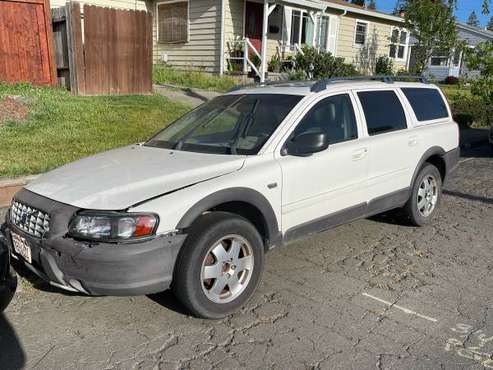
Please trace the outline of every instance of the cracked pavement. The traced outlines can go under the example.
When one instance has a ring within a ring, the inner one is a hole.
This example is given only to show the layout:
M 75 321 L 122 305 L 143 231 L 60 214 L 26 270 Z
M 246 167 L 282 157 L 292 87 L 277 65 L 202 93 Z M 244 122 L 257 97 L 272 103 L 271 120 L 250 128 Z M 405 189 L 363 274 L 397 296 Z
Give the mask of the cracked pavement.
M 493 369 L 493 150 L 488 145 L 466 152 L 458 169 L 446 184 L 439 216 L 431 226 L 418 228 L 402 225 L 391 213 L 345 225 L 267 254 L 265 272 L 257 293 L 239 313 L 220 321 L 208 321 L 190 317 L 169 292 L 147 297 L 89 297 L 64 293 L 41 282 L 24 271 L 17 296 L 0 321 L 0 368 L 83 369 L 231 369 L 239 368 L 306 369 Z

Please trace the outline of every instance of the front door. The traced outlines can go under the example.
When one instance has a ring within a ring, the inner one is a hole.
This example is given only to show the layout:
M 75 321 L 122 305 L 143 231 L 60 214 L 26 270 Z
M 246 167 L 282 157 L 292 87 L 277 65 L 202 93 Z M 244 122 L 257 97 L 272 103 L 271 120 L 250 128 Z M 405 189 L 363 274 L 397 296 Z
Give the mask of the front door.
M 283 178 L 282 211 L 282 228 L 290 238 L 297 239 L 298 232 L 305 233 L 307 229 L 300 231 L 298 227 L 306 225 L 318 227 L 316 223 L 328 221 L 328 216 L 341 211 L 341 217 L 350 219 L 352 214 L 359 216 L 364 210 L 368 197 L 366 184 L 368 167 L 367 146 L 360 141 L 358 125 L 353 107 L 353 100 L 350 94 L 346 93 L 323 98 L 315 104 L 299 123 L 290 137 L 294 137 L 305 132 L 325 132 L 329 139 L 329 147 L 324 151 L 307 156 L 279 155 L 278 160 L 282 170 Z M 327 228 L 322 225 L 321 229 Z
M 250 41 L 260 55 L 261 52 L 262 44 L 262 37 L 263 15 L 263 4 L 259 3 L 251 2 L 247 1 L 245 9 L 245 37 L 249 38 Z

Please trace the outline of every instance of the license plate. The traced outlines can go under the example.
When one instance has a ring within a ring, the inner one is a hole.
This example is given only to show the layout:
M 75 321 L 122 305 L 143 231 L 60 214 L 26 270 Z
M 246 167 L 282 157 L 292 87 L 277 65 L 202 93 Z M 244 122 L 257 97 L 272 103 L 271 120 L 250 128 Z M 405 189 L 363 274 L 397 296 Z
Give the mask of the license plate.
M 23 258 L 29 263 L 31 264 L 32 263 L 32 259 L 31 248 L 25 238 L 21 237 L 21 236 L 14 233 L 11 233 L 14 251 Z

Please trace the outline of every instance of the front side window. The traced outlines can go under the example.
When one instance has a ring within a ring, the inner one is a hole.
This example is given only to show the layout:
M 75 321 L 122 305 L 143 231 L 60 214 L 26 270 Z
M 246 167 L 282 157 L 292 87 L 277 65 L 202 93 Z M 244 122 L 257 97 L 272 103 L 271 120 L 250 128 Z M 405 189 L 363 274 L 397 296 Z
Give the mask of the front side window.
M 426 88 L 402 88 L 402 90 L 412 107 L 418 121 L 425 121 L 443 118 L 447 118 L 449 115 L 446 104 L 438 91 L 439 90 Z
M 220 96 L 201 106 L 182 117 L 150 139 L 145 145 L 163 148 L 197 152 L 221 154 L 240 154 L 253 155 L 257 153 L 288 114 L 301 99 L 301 96 L 274 94 L 242 94 Z
M 395 92 L 393 91 L 366 91 L 357 93 L 364 112 L 369 135 L 371 136 L 393 131 L 405 129 L 407 128 L 406 118 L 404 110 Z
M 403 60 L 406 58 L 408 46 L 408 31 L 396 28 L 393 28 L 391 36 L 391 41 L 389 51 L 389 57 L 394 59 Z
M 157 3 L 158 40 L 159 43 L 184 43 L 188 41 L 188 0 L 183 1 L 169 1 Z
M 355 38 L 354 43 L 357 45 L 365 45 L 367 36 L 368 24 L 367 22 L 357 21 L 356 23 Z
M 296 128 L 292 136 L 293 137 L 306 132 L 325 132 L 329 140 L 329 144 L 334 144 L 354 139 L 358 137 L 356 120 L 351 100 L 348 94 L 341 94 L 343 95 L 332 96 L 322 100 L 315 105 L 304 117 Z

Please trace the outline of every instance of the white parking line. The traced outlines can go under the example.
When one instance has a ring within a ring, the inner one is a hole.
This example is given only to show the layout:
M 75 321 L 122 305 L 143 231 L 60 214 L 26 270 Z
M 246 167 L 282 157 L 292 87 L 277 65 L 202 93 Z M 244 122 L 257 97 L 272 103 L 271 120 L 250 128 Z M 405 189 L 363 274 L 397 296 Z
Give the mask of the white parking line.
M 393 307 L 398 309 L 406 313 L 407 314 L 411 314 L 419 317 L 429 321 L 435 322 L 439 321 L 437 319 L 424 315 L 421 314 L 401 306 L 397 305 L 393 303 L 374 296 L 364 292 L 362 295 L 375 300 L 384 304 L 390 307 Z
M 459 164 L 461 164 L 468 161 L 475 159 L 473 158 L 467 158 L 465 159 L 461 160 L 460 159 Z

